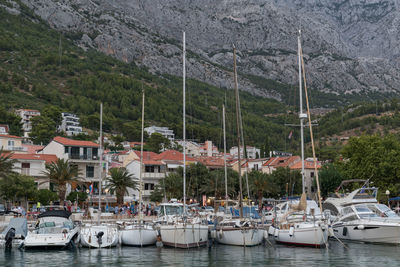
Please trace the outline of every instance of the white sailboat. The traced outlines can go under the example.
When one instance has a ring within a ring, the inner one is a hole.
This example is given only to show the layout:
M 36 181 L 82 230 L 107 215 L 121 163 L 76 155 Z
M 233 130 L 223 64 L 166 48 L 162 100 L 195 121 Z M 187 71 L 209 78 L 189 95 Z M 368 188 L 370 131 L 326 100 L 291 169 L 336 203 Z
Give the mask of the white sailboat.
M 208 243 L 208 225 L 202 223 L 202 222 L 199 218 L 187 216 L 186 207 L 186 117 L 185 109 L 186 109 L 185 89 L 186 83 L 185 78 L 186 74 L 185 63 L 186 50 L 185 43 L 185 32 L 183 32 L 183 143 L 183 204 L 173 204 L 173 207 L 179 207 L 174 210 L 179 211 L 180 205 L 182 210 L 181 212 L 176 212 L 171 208 L 169 212 L 166 207 L 170 207 L 173 203 L 165 203 L 161 206 L 164 208 L 164 215 L 169 216 L 169 220 L 163 220 L 159 226 L 161 238 L 164 245 L 179 248 L 188 248 L 204 246 Z
M 239 198 L 240 218 L 225 218 L 217 224 L 215 229 L 216 233 L 215 235 L 218 243 L 227 245 L 246 246 L 254 246 L 262 243 L 264 236 L 264 228 L 259 226 L 258 222 L 253 221 L 249 218 L 243 219 L 242 194 L 241 162 L 240 151 L 240 108 L 239 95 L 237 83 L 236 58 L 236 50 L 233 46 L 234 68 L 235 89 L 236 101 L 237 129 L 238 135 L 238 151 L 239 181 L 240 187 Z M 226 153 L 225 130 L 225 109 L 223 106 L 224 145 L 225 185 L 226 211 L 228 207 L 227 179 L 226 164 Z
M 157 232 L 152 225 L 147 225 L 143 223 L 142 201 L 142 187 L 143 189 L 142 181 L 143 159 L 143 153 L 144 131 L 144 112 L 145 96 L 143 90 L 142 99 L 142 117 L 141 140 L 140 167 L 139 176 L 139 221 L 140 222 L 126 225 L 120 230 L 121 242 L 122 245 L 137 246 L 143 246 L 154 245 L 157 240 Z
M 317 217 L 315 209 L 311 209 L 311 214 L 307 213 L 307 201 L 305 191 L 304 151 L 304 119 L 310 116 L 303 112 L 302 81 L 302 68 L 301 47 L 300 32 L 299 30 L 298 43 L 299 82 L 299 90 L 300 108 L 299 117 L 300 121 L 301 141 L 302 179 L 302 195 L 298 204 L 294 204 L 289 201 L 286 204 L 289 209 L 282 217 L 279 222 L 275 221 L 268 232 L 273 235 L 276 242 L 291 245 L 318 247 L 326 246 L 328 239 L 328 228 L 326 223 Z M 314 164 L 316 167 L 316 160 L 314 155 Z M 310 131 L 312 135 L 312 129 L 310 124 Z M 319 192 L 319 184 L 318 186 L 318 194 Z
M 101 212 L 101 196 L 102 174 L 102 158 L 103 154 L 102 147 L 102 103 L 100 106 L 100 138 L 99 161 L 99 201 L 98 206 L 99 208 L 97 216 L 98 216 L 98 220 L 97 225 L 93 224 L 87 224 L 82 227 L 81 232 L 81 245 L 84 247 L 103 248 L 107 248 L 114 247 L 118 244 L 119 236 L 118 229 L 116 225 L 106 224 L 100 224 Z

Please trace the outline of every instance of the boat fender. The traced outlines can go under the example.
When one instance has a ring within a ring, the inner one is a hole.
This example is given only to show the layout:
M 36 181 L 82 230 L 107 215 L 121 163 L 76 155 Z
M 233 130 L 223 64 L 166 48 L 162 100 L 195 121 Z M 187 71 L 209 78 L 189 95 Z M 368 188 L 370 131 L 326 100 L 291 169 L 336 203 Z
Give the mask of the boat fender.
M 12 247 L 12 240 L 14 239 L 15 235 L 15 228 L 10 228 L 8 232 L 6 233 L 5 238 L 5 248 L 7 249 L 11 249 Z
M 217 235 L 216 230 L 212 230 L 211 233 L 211 237 L 212 239 L 216 239 Z
M 364 230 L 364 225 L 358 225 L 357 228 L 359 230 Z
M 291 236 L 291 238 L 294 234 L 294 228 L 292 225 L 289 230 L 289 236 Z
M 268 230 L 268 234 L 271 235 L 273 235 L 275 230 L 276 229 L 272 226 L 270 226 Z
M 264 239 L 268 239 L 269 232 L 265 231 L 264 230 L 263 235 Z
M 328 227 L 328 236 L 330 237 L 334 237 L 334 232 L 332 227 Z
M 102 232 L 101 230 L 98 234 L 97 232 L 97 236 L 96 234 L 98 244 L 101 246 L 102 242 L 102 238 L 104 234 L 103 230 Z
M 279 229 L 275 229 L 274 234 L 275 237 L 278 237 L 279 235 Z
M 223 235 L 223 233 L 222 228 L 219 232 L 219 238 L 222 239 Z
M 343 236 L 346 236 L 347 234 L 347 229 L 348 231 L 347 227 L 343 227 L 343 234 L 342 232 Z

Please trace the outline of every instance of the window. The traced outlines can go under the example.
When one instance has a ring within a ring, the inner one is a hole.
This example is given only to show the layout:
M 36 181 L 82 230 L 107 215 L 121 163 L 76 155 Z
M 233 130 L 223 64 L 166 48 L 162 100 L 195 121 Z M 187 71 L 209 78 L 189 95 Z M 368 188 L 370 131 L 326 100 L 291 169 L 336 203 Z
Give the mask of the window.
M 314 172 L 311 172 L 310 175 L 310 177 L 314 177 Z
M 21 166 L 21 174 L 26 175 L 30 175 L 30 163 L 22 163 Z
M 154 172 L 154 166 L 152 165 L 150 166 L 145 166 L 145 172 L 155 173 Z
M 94 166 L 86 166 L 86 177 L 93 178 L 94 176 Z
M 69 153 L 69 148 L 70 147 L 66 146 L 64 148 L 64 153 Z
M 14 145 L 14 140 L 8 140 L 8 145 L 9 147 L 13 147 Z
M 150 183 L 145 183 L 145 190 L 154 190 L 154 184 Z

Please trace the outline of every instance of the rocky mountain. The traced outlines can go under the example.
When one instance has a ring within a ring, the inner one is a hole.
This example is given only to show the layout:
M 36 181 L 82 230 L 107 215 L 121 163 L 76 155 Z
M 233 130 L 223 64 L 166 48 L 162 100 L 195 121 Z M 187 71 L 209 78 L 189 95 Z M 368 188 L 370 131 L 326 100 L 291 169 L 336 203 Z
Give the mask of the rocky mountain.
M 147 67 L 150 71 L 177 75 L 181 75 L 181 32 L 186 30 L 187 46 L 189 50 L 187 72 L 189 76 L 217 86 L 232 87 L 232 43 L 239 49 L 238 64 L 240 88 L 257 95 L 283 100 L 285 92 L 271 84 L 267 86 L 262 82 L 255 82 L 254 76 L 273 80 L 287 84 L 297 84 L 297 32 L 301 27 L 308 83 L 312 88 L 321 92 L 333 94 L 345 99 L 349 94 L 367 98 L 375 95 L 398 94 L 400 87 L 400 78 L 398 65 L 400 37 L 399 29 L 400 19 L 399 4 L 394 0 L 179 0 L 20 0 L 54 28 L 68 34 L 84 49 L 94 48 L 127 62 L 134 61 L 137 65 Z M 11 1 L 2 1 L 14 4 L 13 8 L 7 5 L 10 12 L 18 12 L 18 4 Z

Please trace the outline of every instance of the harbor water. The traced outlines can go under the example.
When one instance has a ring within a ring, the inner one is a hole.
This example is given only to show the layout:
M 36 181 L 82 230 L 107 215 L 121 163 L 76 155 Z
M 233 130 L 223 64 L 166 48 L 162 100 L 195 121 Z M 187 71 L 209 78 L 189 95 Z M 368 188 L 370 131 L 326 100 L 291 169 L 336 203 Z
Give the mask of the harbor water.
M 335 241 L 331 241 L 328 249 L 323 249 L 291 247 L 277 244 L 244 248 L 231 246 L 215 245 L 210 248 L 199 248 L 186 250 L 182 249 L 147 247 L 143 248 L 127 247 L 120 247 L 109 249 L 81 249 L 57 251 L 53 250 L 42 251 L 21 251 L 17 249 L 0 252 L 0 266 L 77 266 L 196 266 L 274 266 L 400 266 L 400 247 L 396 246 L 355 243 L 346 243 L 347 249 Z

